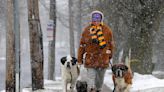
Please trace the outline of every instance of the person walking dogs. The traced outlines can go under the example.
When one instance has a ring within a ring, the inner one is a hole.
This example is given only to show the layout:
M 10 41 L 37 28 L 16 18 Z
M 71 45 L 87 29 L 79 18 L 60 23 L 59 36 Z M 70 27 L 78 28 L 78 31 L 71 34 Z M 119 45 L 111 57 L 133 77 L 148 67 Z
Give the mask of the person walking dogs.
M 84 30 L 81 37 L 78 52 L 78 64 L 81 66 L 84 62 L 84 66 L 87 70 L 88 79 L 88 87 L 89 92 L 101 92 L 102 87 L 104 79 L 104 75 L 106 71 L 106 70 L 109 66 L 110 59 L 112 58 L 114 46 L 114 43 L 112 31 L 103 21 L 104 17 L 103 13 L 99 11 L 93 11 L 91 14 L 91 22 Z

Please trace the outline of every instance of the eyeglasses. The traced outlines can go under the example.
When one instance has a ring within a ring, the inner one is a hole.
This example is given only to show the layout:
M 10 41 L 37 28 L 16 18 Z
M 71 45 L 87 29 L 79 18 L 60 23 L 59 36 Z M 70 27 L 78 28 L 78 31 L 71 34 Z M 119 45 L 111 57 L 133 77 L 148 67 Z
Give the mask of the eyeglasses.
M 102 18 L 102 15 L 98 13 L 94 13 L 93 15 L 92 13 L 92 21 L 95 22 L 101 22 Z

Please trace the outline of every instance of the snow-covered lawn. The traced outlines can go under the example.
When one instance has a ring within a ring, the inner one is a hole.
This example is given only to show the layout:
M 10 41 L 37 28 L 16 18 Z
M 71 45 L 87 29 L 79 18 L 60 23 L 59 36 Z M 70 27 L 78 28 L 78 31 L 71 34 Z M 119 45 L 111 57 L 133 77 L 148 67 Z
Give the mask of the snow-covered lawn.
M 129 92 L 164 92 L 164 79 L 159 79 L 151 75 L 143 75 L 136 73 L 134 73 L 133 82 L 131 89 L 131 91 Z M 109 70 L 108 69 L 105 76 L 104 83 L 111 89 L 115 88 L 114 87 L 112 80 L 112 72 Z

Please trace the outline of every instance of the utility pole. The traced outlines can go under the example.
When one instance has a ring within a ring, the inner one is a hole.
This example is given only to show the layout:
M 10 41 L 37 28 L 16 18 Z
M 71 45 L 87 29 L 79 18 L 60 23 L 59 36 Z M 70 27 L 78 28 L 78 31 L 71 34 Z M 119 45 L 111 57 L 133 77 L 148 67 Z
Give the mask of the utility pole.
M 73 21 L 73 9 L 72 8 L 73 4 L 73 0 L 69 0 L 69 30 L 70 34 L 69 32 L 70 42 L 70 55 L 75 57 L 75 52 L 74 39 L 74 34 Z
M 56 32 L 56 0 L 50 0 L 50 17 L 49 15 L 50 19 L 51 23 L 52 21 L 53 30 L 52 28 L 53 34 L 53 39 L 49 41 L 49 51 L 48 66 L 49 66 L 48 69 L 48 79 L 51 80 L 55 80 L 56 75 L 55 72 L 55 46 Z
M 32 90 L 35 91 L 33 90 L 43 89 L 43 88 L 44 83 L 43 78 L 44 80 L 43 75 L 44 77 L 43 72 L 43 47 L 42 32 L 40 23 L 39 14 L 38 0 L 28 0 L 28 17 L 30 38 L 30 51 L 31 59 L 32 81 Z
M 18 0 L 14 0 L 14 26 L 15 40 L 15 53 L 16 57 L 15 55 L 16 63 L 15 62 L 16 66 L 15 64 L 16 67 L 16 92 L 20 92 L 20 27 L 19 14 L 19 10 L 18 5 L 19 7 Z

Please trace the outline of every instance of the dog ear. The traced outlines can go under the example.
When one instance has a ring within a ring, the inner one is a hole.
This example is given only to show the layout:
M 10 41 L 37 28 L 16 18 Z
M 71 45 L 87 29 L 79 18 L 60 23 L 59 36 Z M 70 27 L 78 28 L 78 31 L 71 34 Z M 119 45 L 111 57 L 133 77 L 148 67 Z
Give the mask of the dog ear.
M 63 66 L 66 60 L 66 57 L 62 57 L 61 60 L 61 64 L 62 62 Z
M 116 70 L 116 66 L 114 64 L 112 67 L 112 72 L 114 73 Z
M 72 64 L 75 65 L 77 63 L 77 59 L 74 57 L 72 57 L 72 62 L 73 60 Z
M 123 67 L 125 68 L 123 69 L 128 70 L 128 67 L 126 66 Z

